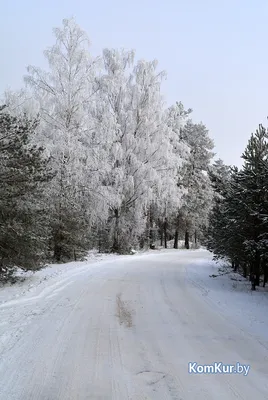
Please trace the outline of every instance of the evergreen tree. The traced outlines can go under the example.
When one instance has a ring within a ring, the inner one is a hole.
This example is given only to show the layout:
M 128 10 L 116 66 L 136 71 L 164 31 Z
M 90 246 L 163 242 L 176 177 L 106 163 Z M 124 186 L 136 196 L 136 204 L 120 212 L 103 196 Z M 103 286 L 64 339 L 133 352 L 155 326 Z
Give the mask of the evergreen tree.
M 178 214 L 180 218 L 177 223 L 184 229 L 185 248 L 189 249 L 190 236 L 193 236 L 195 241 L 197 241 L 197 237 L 207 224 L 209 214 L 212 204 L 213 193 L 210 180 L 208 176 L 208 170 L 211 160 L 214 155 L 213 151 L 214 145 L 213 140 L 209 137 L 207 128 L 202 123 L 194 124 L 190 119 L 181 131 L 181 139 L 190 147 L 190 153 L 186 163 L 182 170 L 181 184 L 186 190 L 183 196 L 183 202 Z
M 27 269 L 35 269 L 39 266 L 47 247 L 46 213 L 43 194 L 43 186 L 51 177 L 47 170 L 47 166 L 48 160 L 43 157 L 43 149 L 35 146 L 31 144 L 38 122 L 29 120 L 26 116 L 20 118 L 14 117 L 5 112 L 4 107 L 1 107 L 0 118 L 0 228 L 0 278 L 15 266 Z
M 219 258 L 225 258 L 232 262 L 235 269 L 241 265 L 245 278 L 249 273 L 253 290 L 260 284 L 260 276 L 264 273 L 264 285 L 267 280 L 267 268 L 266 266 L 268 257 L 267 234 L 268 230 L 267 221 L 268 201 L 267 203 L 268 182 L 267 178 L 268 164 L 268 150 L 267 131 L 261 124 L 254 135 L 253 133 L 242 156 L 244 163 L 242 169 L 232 168 L 229 181 L 223 186 L 220 181 L 216 181 L 215 175 L 211 174 L 211 178 L 216 184 L 216 190 L 219 194 L 215 201 L 213 211 L 210 217 L 210 226 L 208 232 L 208 248 Z
M 267 130 L 260 124 L 258 129 L 254 135 L 252 134 L 245 151 L 242 156 L 244 160 L 244 164 L 242 169 L 238 175 L 239 199 L 239 214 L 243 221 L 244 245 L 244 249 L 247 255 L 250 269 L 250 276 L 254 286 L 259 284 L 261 271 L 261 262 L 264 255 L 265 255 L 263 246 L 266 235 L 265 225 L 263 219 L 265 212 L 264 208 L 267 203 L 267 173 L 268 153 Z

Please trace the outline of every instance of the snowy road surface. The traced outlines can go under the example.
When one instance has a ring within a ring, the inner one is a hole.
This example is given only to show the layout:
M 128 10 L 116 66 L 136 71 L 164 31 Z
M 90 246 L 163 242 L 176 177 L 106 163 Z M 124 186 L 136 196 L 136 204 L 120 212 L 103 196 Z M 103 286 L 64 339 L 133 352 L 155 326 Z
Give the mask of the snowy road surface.
M 165 251 L 101 261 L 97 266 L 86 268 L 84 264 L 73 272 L 69 272 L 43 287 L 29 292 L 22 297 L 0 305 L 0 400 L 145 400 L 149 399 L 162 400 L 166 399 L 187 400 L 230 400 L 234 399 L 263 400 L 268 399 L 268 365 L 267 320 L 252 325 L 243 322 L 243 310 L 236 306 L 237 294 L 232 297 L 220 287 L 215 291 L 213 278 L 208 278 L 211 271 L 211 256 L 205 251 L 169 251 Z M 238 375 L 197 375 L 188 373 L 188 364 L 191 360 L 203 365 L 215 362 L 250 364 L 248 376 Z M 241 293 L 242 298 L 253 297 L 248 293 Z M 258 326 L 259 332 L 254 332 L 254 326 Z M 245 302 L 245 320 L 247 306 Z

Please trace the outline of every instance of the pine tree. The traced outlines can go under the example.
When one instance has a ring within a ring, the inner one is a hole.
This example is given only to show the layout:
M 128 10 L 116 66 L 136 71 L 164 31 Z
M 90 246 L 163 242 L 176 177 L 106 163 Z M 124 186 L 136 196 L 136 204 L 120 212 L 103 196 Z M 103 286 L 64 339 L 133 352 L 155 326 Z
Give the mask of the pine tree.
M 242 156 L 244 163 L 242 169 L 232 168 L 229 180 L 225 188 L 218 181 L 216 184 L 216 192 L 218 191 L 220 196 L 217 197 L 213 211 L 210 218 L 210 224 L 208 238 L 208 248 L 219 258 L 225 258 L 231 262 L 235 268 L 241 265 L 245 278 L 249 273 L 253 291 L 260 283 L 260 276 L 264 273 L 264 285 L 267 280 L 267 237 L 267 218 L 268 204 L 267 200 L 268 186 L 267 176 L 268 166 L 268 152 L 267 131 L 261 124 L 255 134 L 252 134 L 247 146 Z
M 38 122 L 37 120 L 31 121 L 25 116 L 21 118 L 16 118 L 5 112 L 4 107 L 1 107 L 0 116 L 0 226 L 0 278 L 15 266 L 27 269 L 37 269 L 45 253 L 47 246 L 46 213 L 43 195 L 43 186 L 51 178 L 51 174 L 47 169 L 48 160 L 43 157 L 43 149 L 35 146 L 31 144 Z
M 260 124 L 258 129 L 254 135 L 252 135 L 242 156 L 244 163 L 243 167 L 238 176 L 239 191 L 240 197 L 240 214 L 244 222 L 244 228 L 243 230 L 245 238 L 244 243 L 244 248 L 247 255 L 250 267 L 250 276 L 253 283 L 253 289 L 260 284 L 261 264 L 263 253 L 263 239 L 265 236 L 265 226 L 263 222 L 264 206 L 267 202 L 267 170 L 268 144 L 267 139 L 268 137 L 266 129 Z
M 215 259 L 224 258 L 228 258 L 227 254 L 229 254 L 227 248 L 227 242 L 229 243 L 232 238 L 233 231 L 230 232 L 226 229 L 229 225 L 229 215 L 227 212 L 227 207 L 228 201 L 227 197 L 230 193 L 231 179 L 231 168 L 223 164 L 223 160 L 216 160 L 214 164 L 209 168 L 208 173 L 214 191 L 213 202 L 213 206 L 209 215 L 209 225 L 206 234 L 206 243 L 208 250 L 213 251 Z
M 207 224 L 208 220 L 209 212 L 212 206 L 213 193 L 210 180 L 207 173 L 211 160 L 214 155 L 212 151 L 214 147 L 213 140 L 209 137 L 207 128 L 201 123 L 195 124 L 189 119 L 185 126 L 181 131 L 181 139 L 190 147 L 190 153 L 186 163 L 182 170 L 182 174 L 181 183 L 186 190 L 186 192 L 183 197 L 183 203 L 179 210 L 180 221 L 178 223 L 184 228 L 185 248 L 189 249 L 190 235 L 197 241 L 197 237 Z

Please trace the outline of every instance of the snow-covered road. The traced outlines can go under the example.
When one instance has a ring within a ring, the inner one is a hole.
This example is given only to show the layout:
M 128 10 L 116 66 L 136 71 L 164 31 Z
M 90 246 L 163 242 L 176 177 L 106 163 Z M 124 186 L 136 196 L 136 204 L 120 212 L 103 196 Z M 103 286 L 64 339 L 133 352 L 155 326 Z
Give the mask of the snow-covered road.
M 205 251 L 168 251 L 159 252 L 104 260 L 87 268 L 85 264 L 25 294 L 22 298 L 14 299 L 0 305 L 0 400 L 162 400 L 166 399 L 187 400 L 230 400 L 234 399 L 263 400 L 268 399 L 268 366 L 267 319 L 263 321 L 263 330 L 255 331 L 243 321 L 243 313 L 239 312 L 240 305 L 233 304 L 233 314 L 228 308 L 232 307 L 232 294 L 213 288 L 213 278 L 208 278 L 211 271 L 211 256 Z M 195 362 L 203 365 L 215 362 L 250 364 L 249 375 L 188 374 L 188 362 Z M 245 292 L 242 297 L 251 295 Z M 245 302 L 245 318 L 247 319 Z

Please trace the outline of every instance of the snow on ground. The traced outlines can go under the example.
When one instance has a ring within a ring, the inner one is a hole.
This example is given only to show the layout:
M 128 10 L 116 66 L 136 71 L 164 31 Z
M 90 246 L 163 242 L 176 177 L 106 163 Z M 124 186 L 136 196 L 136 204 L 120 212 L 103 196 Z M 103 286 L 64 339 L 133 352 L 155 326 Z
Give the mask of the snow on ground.
M 120 255 L 100 253 L 96 250 L 91 250 L 83 261 L 72 262 L 59 264 L 50 264 L 38 271 L 28 271 L 26 272 L 19 269 L 14 275 L 20 279 L 14 284 L 8 284 L 0 285 L 0 310 L 2 304 L 11 302 L 12 300 L 15 305 L 15 299 L 18 303 L 25 295 L 27 296 L 32 293 L 36 296 L 45 291 L 45 293 L 50 290 L 49 287 L 54 284 L 62 286 L 66 278 L 69 281 L 71 277 L 75 278 L 75 276 L 89 270 L 89 268 L 98 268 L 98 262 L 106 260 L 111 261 L 124 257 Z M 136 256 L 143 254 L 153 254 L 164 249 L 159 247 L 159 250 L 151 250 L 135 251 L 130 255 L 125 257 Z M 171 240 L 168 244 L 171 249 Z M 181 240 L 181 247 L 183 243 Z
M 263 400 L 268 398 L 268 346 L 267 342 L 268 320 L 267 316 L 268 296 L 263 290 L 252 293 L 248 282 L 235 273 L 214 277 L 209 275 L 218 275 L 219 266 L 212 262 L 212 256 L 206 250 L 161 250 L 128 256 L 108 256 L 97 262 L 94 254 L 89 261 L 51 266 L 35 274 L 21 284 L 1 289 L 2 303 L 0 307 L 0 400 L 186 400 Z M 236 375 L 189 375 L 188 363 L 192 361 L 203 364 L 215 362 L 251 364 L 248 376 Z
M 29 271 L 25 272 L 19 269 L 15 275 L 20 279 L 14 284 L 5 284 L 0 287 L 0 305 L 15 299 L 21 299 L 24 295 L 28 295 L 30 293 L 35 293 L 35 295 L 51 285 L 58 282 L 62 285 L 64 281 L 64 278 L 68 278 L 75 277 L 76 274 L 82 273 L 90 268 L 97 268 L 98 262 L 105 260 L 114 260 L 121 256 L 110 254 L 101 254 L 96 250 L 92 250 L 88 254 L 84 261 L 72 262 L 60 264 L 51 264 L 38 271 Z
M 227 266 L 222 262 L 217 263 L 206 258 L 202 258 L 187 267 L 187 276 L 189 281 L 198 289 L 200 293 L 212 306 L 217 308 L 220 312 L 230 319 L 242 328 L 257 336 L 262 343 L 268 348 L 268 338 L 267 334 L 268 328 L 268 288 L 258 287 L 256 291 L 251 291 L 251 283 L 239 274 L 232 271 L 232 268 Z M 201 256 L 201 251 L 199 250 Z

